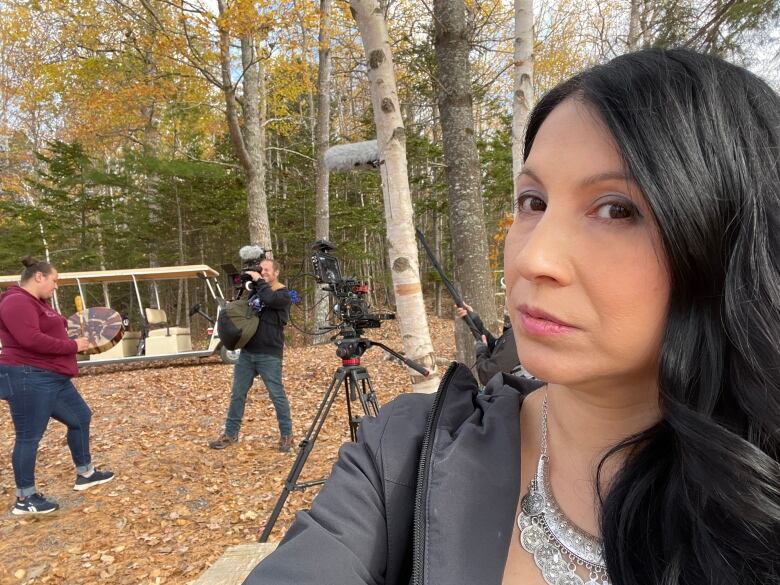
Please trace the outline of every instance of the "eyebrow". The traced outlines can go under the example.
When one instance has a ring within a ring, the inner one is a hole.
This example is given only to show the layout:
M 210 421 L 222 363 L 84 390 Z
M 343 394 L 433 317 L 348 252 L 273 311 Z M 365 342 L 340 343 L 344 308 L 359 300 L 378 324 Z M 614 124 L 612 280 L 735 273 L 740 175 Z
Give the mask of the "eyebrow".
M 590 176 L 581 182 L 581 186 L 585 187 L 602 182 L 613 180 L 620 180 L 629 183 L 635 183 L 635 180 L 629 175 L 622 171 L 610 171 Z M 518 179 L 522 176 L 527 176 L 538 183 L 543 185 L 544 183 L 535 172 L 529 169 L 523 169 L 518 175 Z
M 580 184 L 583 186 L 587 186 L 611 180 L 620 180 L 629 183 L 635 183 L 634 178 L 622 171 L 610 171 L 603 173 L 597 174 L 587 178 Z
M 527 176 L 531 178 L 533 180 L 543 185 L 543 181 L 531 170 L 526 168 L 523 168 L 517 176 L 518 179 L 523 176 Z

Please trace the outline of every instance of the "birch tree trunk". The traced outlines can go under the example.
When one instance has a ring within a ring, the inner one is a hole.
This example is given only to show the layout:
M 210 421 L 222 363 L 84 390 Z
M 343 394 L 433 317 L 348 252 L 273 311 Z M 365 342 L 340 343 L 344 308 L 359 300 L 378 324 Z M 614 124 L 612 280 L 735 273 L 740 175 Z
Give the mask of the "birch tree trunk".
M 434 39 L 437 67 L 438 107 L 441 121 L 445 167 L 444 172 L 448 187 L 449 217 L 453 252 L 455 280 L 463 297 L 481 317 L 487 328 L 497 331 L 497 314 L 490 265 L 481 188 L 480 167 L 474 128 L 469 57 L 469 34 L 464 0 L 434 0 L 433 7 L 435 27 Z M 475 360 L 473 337 L 462 319 L 455 319 L 457 360 L 471 365 Z
M 533 0 L 515 0 L 514 76 L 513 114 L 512 127 L 513 189 L 511 197 L 513 211 L 515 204 L 517 177 L 522 169 L 523 159 L 523 149 L 527 120 L 533 99 L 533 64 L 534 60 L 533 47 Z
M 330 52 L 331 0 L 320 0 L 320 22 L 318 56 L 317 105 L 317 114 L 315 126 L 316 175 L 315 184 L 315 239 L 320 240 L 329 240 L 329 173 L 325 163 L 325 153 L 329 145 L 330 123 L 330 75 L 331 71 Z M 328 293 L 318 288 L 316 295 L 316 324 L 319 329 L 325 324 L 329 308 Z M 327 335 L 320 335 L 315 338 L 315 343 L 324 343 L 329 340 Z
M 368 63 L 368 75 L 377 136 L 387 232 L 387 246 L 399 323 L 406 356 L 426 367 L 431 373 L 427 379 L 409 369 L 414 392 L 434 392 L 438 385 L 439 377 L 435 370 L 435 357 L 429 331 L 420 281 L 418 256 L 413 224 L 413 212 L 408 181 L 404 125 L 400 113 L 390 45 L 383 13 L 377 0 L 350 0 L 351 12 L 358 25 Z

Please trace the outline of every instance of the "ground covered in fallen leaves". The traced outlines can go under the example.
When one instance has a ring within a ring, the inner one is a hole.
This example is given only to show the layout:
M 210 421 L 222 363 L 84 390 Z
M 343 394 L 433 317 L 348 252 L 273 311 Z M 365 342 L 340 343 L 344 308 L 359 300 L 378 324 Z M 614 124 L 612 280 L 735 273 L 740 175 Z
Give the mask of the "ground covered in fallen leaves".
M 61 504 L 61 510 L 50 517 L 26 520 L 9 514 L 14 502 L 14 483 L 10 458 L 15 432 L 6 406 L 0 412 L 0 583 L 134 584 L 189 583 L 215 562 L 228 546 L 256 541 L 278 496 L 296 455 L 277 452 L 278 431 L 274 411 L 261 380 L 257 380 L 250 394 L 239 443 L 220 452 L 209 449 L 206 444 L 221 432 L 230 392 L 232 368 L 211 357 L 209 361 L 87 368 L 75 383 L 93 411 L 91 448 L 95 465 L 116 471 L 116 480 L 85 492 L 72 491 L 75 475 L 65 439 L 65 426 L 52 420 L 39 448 L 36 476 L 38 489 Z M 306 432 L 339 362 L 332 344 L 322 346 L 285 349 L 284 382 L 291 405 L 297 442 Z M 349 436 L 343 395 L 337 399 L 299 481 L 325 478 L 340 446 Z M 379 348 L 369 349 L 364 358 L 381 405 L 410 388 L 404 368 L 386 359 Z M 449 359 L 455 354 L 451 320 L 430 318 L 431 333 L 438 357 Z M 317 488 L 291 495 L 270 540 L 279 540 L 291 522 L 295 511 L 309 506 Z M 367 330 L 370 337 L 401 350 L 397 323 L 390 321 L 379 330 Z

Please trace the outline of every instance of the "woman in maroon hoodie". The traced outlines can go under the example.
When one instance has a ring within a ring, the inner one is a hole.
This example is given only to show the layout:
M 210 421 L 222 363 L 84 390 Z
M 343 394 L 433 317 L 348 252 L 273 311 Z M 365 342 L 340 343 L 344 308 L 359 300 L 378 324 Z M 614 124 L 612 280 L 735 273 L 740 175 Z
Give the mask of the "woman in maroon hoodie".
M 92 464 L 89 446 L 89 431 L 91 411 L 70 380 L 78 373 L 76 354 L 88 347 L 86 337 L 70 340 L 67 335 L 66 320 L 47 304 L 57 286 L 58 272 L 51 264 L 28 257 L 21 260 L 24 266 L 19 285 L 11 287 L 0 299 L 0 341 L 2 345 L 0 356 L 0 397 L 8 401 L 15 429 L 15 441 L 12 458 L 17 499 L 12 513 L 17 515 L 50 513 L 58 509 L 58 504 L 45 498 L 36 490 L 34 475 L 37 448 L 51 417 L 67 426 L 67 440 L 77 472 L 74 489 L 82 490 L 113 480 L 113 472 L 97 470 Z

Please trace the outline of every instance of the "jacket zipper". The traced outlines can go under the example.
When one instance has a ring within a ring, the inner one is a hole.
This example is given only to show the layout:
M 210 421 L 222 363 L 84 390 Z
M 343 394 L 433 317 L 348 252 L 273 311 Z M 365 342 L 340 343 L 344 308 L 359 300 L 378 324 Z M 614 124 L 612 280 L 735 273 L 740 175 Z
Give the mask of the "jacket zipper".
M 457 362 L 452 362 L 441 381 L 430 413 L 426 425 L 426 429 L 423 437 L 418 472 L 414 513 L 413 540 L 413 560 L 412 585 L 424 585 L 424 560 L 425 548 L 424 531 L 425 527 L 424 512 L 427 501 L 428 470 L 427 468 L 433 448 L 433 438 L 449 383 L 450 378 L 457 367 Z

